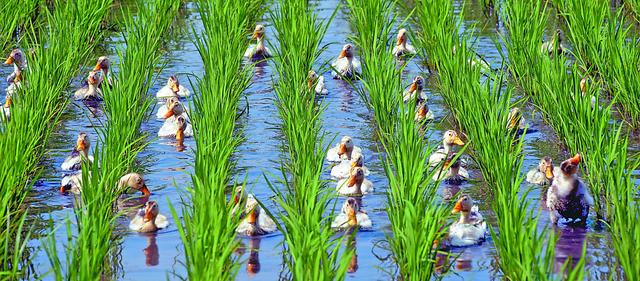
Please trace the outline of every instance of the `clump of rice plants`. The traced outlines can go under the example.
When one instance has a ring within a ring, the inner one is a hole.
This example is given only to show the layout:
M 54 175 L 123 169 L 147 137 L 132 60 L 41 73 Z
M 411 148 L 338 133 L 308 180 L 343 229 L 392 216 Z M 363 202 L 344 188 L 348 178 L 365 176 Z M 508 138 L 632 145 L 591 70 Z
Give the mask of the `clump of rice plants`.
M 4 158 L 0 167 L 0 176 L 2 196 L 1 202 L 3 207 L 0 213 L 1 224 L 5 226 L 0 233 L 0 240 L 6 247 L 0 257 L 2 275 L 10 279 L 17 279 L 23 273 L 21 263 L 26 239 L 22 235 L 26 230 L 22 228 L 26 212 L 21 206 L 31 188 L 31 184 L 38 178 L 38 165 L 46 151 L 45 146 L 67 103 L 65 90 L 68 86 L 69 80 L 76 75 L 78 65 L 86 59 L 95 43 L 92 38 L 100 38 L 100 22 L 108 10 L 111 1 L 77 1 L 73 2 L 55 1 L 56 10 L 42 9 L 48 24 L 48 29 L 30 29 L 25 31 L 31 42 L 39 42 L 31 47 L 30 52 L 25 52 L 28 62 L 28 69 L 22 74 L 28 82 L 13 96 L 14 104 L 11 109 L 11 121 L 0 124 L 0 149 Z M 79 9 L 80 5 L 88 9 Z
M 112 89 L 104 87 L 104 105 L 107 118 L 106 126 L 100 129 L 101 138 L 93 164 L 84 163 L 82 171 L 82 203 L 75 206 L 75 221 L 78 226 L 77 234 L 73 240 L 69 221 L 67 225 L 68 244 L 66 250 L 66 269 L 61 265 L 53 238 L 47 246 L 47 252 L 51 261 L 56 280 L 95 280 L 114 275 L 114 270 L 110 264 L 109 258 L 117 238 L 113 238 L 113 227 L 118 216 L 115 203 L 123 188 L 116 188 L 118 179 L 133 167 L 137 155 L 146 145 L 146 136 L 140 134 L 140 125 L 150 114 L 149 110 L 153 102 L 148 92 L 153 80 L 155 67 L 160 63 L 162 38 L 155 35 L 166 33 L 181 2 L 174 0 L 162 0 L 151 4 L 137 3 L 137 13 L 135 19 L 129 11 L 125 11 L 126 50 L 119 52 L 120 60 L 119 70 Z
M 307 82 L 307 76 L 325 47 L 320 45 L 328 27 L 330 20 L 325 21 L 319 20 L 306 1 L 281 0 L 275 9 L 271 11 L 271 19 L 276 32 L 275 36 L 279 43 L 273 61 L 278 77 L 274 87 L 279 116 L 282 121 L 281 129 L 286 139 L 283 145 L 286 155 L 282 162 L 282 175 L 277 184 L 273 182 L 268 183 L 275 194 L 274 202 L 279 206 L 282 225 L 278 226 L 284 235 L 284 245 L 286 249 L 285 264 L 294 280 L 341 280 L 345 278 L 353 250 L 339 251 L 342 239 L 335 237 L 330 227 L 333 211 L 327 218 L 326 214 L 335 196 L 322 178 L 324 158 L 328 148 L 324 144 L 326 135 L 322 130 L 320 117 L 324 108 L 321 104 L 316 104 L 314 87 L 310 87 Z
M 238 114 L 238 102 L 245 89 L 249 86 L 252 68 L 243 66 L 243 54 L 248 45 L 247 31 L 261 13 L 262 0 L 245 1 L 221 0 L 212 1 L 202 0 L 196 3 L 204 26 L 204 32 L 195 38 L 195 43 L 204 65 L 204 77 L 198 79 L 196 84 L 200 93 L 194 96 L 191 118 L 194 128 L 194 135 L 196 144 L 194 172 L 192 176 L 193 187 L 187 189 L 187 198 L 183 198 L 184 205 L 181 212 L 183 223 L 174 208 L 171 209 L 182 240 L 185 257 L 186 278 L 190 280 L 233 280 L 239 269 L 239 264 L 233 254 L 239 245 L 236 236 L 236 228 L 240 221 L 239 212 L 233 212 L 235 206 L 233 201 L 227 201 L 226 188 L 230 184 L 234 163 L 231 158 L 241 140 L 236 125 Z
M 441 43 L 443 34 L 454 38 L 456 34 L 456 20 L 454 13 L 453 1 L 443 0 L 416 0 L 413 9 L 414 16 L 410 18 L 414 25 L 423 28 L 418 31 L 415 37 L 417 46 L 422 46 L 418 48 L 420 57 L 426 61 L 429 70 L 435 70 L 435 52 Z
M 378 136 L 387 154 L 383 162 L 386 175 L 389 180 L 390 190 L 387 194 L 387 211 L 392 231 L 387 237 L 394 260 L 398 267 L 401 278 L 405 279 L 428 280 L 434 273 L 436 268 L 435 259 L 438 249 L 438 240 L 443 234 L 443 224 L 449 212 L 445 204 L 436 200 L 437 184 L 432 180 L 433 172 L 429 172 L 427 159 L 434 149 L 431 143 L 425 143 L 423 125 L 414 121 L 415 102 L 403 103 L 403 91 L 401 76 L 404 65 L 398 68 L 390 48 L 395 16 L 395 1 L 375 1 L 349 0 L 350 20 L 357 32 L 353 39 L 359 49 L 363 64 L 363 86 L 358 90 L 365 102 L 374 112 Z
M 8 0 L 3 2 L 3 4 L 0 8 L 0 22 L 4 23 L 0 27 L 0 50 L 3 54 L 8 50 L 10 45 L 9 43 L 14 40 L 14 36 L 18 32 L 23 32 L 29 29 L 31 23 L 30 21 L 39 7 L 42 1 L 40 0 L 29 0 L 25 1 L 21 0 Z

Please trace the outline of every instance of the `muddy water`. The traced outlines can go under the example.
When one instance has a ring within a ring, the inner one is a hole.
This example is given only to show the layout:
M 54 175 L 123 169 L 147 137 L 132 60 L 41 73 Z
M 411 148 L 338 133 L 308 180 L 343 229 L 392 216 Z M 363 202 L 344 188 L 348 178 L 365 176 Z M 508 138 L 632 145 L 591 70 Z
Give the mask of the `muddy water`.
M 357 271 L 348 274 L 349 280 L 388 280 L 395 269 L 384 246 L 385 234 L 391 229 L 385 212 L 385 192 L 388 187 L 379 159 L 379 147 L 374 135 L 373 114 L 367 110 L 356 92 L 347 84 L 331 79 L 329 71 L 324 73 L 329 95 L 323 100 L 327 107 L 323 115 L 323 127 L 332 137 L 352 136 L 356 144 L 364 149 L 365 163 L 371 171 L 368 179 L 375 183 L 375 193 L 364 197 L 363 204 L 374 224 L 373 230 L 357 233 Z M 278 129 L 278 120 L 271 81 L 275 77 L 271 64 L 256 67 L 251 87 L 246 92 L 246 100 L 241 100 L 241 107 L 249 107 L 240 119 L 245 139 L 235 156 L 238 160 L 237 178 L 241 181 L 246 177 L 254 194 L 275 209 L 269 199 L 272 195 L 262 175 L 278 174 L 280 152 L 279 148 L 284 140 Z M 82 103 L 73 102 L 49 145 L 51 152 L 47 157 L 44 177 L 36 184 L 28 202 L 36 215 L 32 219 L 39 234 L 47 233 L 46 220 L 52 218 L 57 225 L 62 226 L 66 217 L 71 216 L 75 197 L 58 193 L 59 183 L 63 173 L 58 167 L 71 150 L 78 132 L 87 132 L 95 144 L 96 128 L 105 117 L 99 112 L 94 117 Z M 144 235 L 128 232 L 126 219 L 121 219 L 122 225 L 116 230 L 122 237 L 114 262 L 120 280 L 159 280 L 184 275 L 181 240 L 174 224 L 154 235 Z M 161 212 L 170 217 L 168 202 L 180 206 L 180 197 L 190 179 L 189 174 L 192 170 L 194 139 L 186 139 L 186 151 L 178 152 L 170 140 L 154 137 L 163 123 L 154 116 L 142 126 L 144 131 L 149 133 L 149 145 L 140 156 L 145 164 L 141 170 L 153 193 L 152 199 L 159 202 Z M 586 229 L 574 228 L 562 225 L 558 229 L 560 236 L 557 247 L 557 263 L 561 264 L 566 258 L 580 256 L 582 243 L 587 242 L 587 266 L 591 279 L 606 279 L 613 257 L 608 235 L 591 221 Z M 191 25 L 201 30 L 199 16 L 190 2 L 180 16 L 178 30 L 166 47 L 171 51 L 166 56 L 168 63 L 153 86 L 151 95 L 164 85 L 168 76 L 177 73 L 183 84 L 188 85 L 186 73 L 202 76 L 202 63 L 187 31 Z M 238 253 L 243 263 L 238 280 L 276 280 L 282 276 L 282 234 L 276 233 L 268 236 L 255 239 L 241 238 L 244 248 Z M 459 255 L 457 259 L 448 261 L 452 266 L 445 280 L 490 280 L 498 277 L 493 242 L 489 239 L 480 246 L 453 250 Z M 525 107 L 525 115 L 536 132 L 527 135 L 524 172 L 534 167 L 540 157 L 547 155 L 559 160 L 566 156 L 551 129 L 540 121 L 532 107 Z M 477 33 L 476 50 L 496 68 L 500 67 L 502 58 L 495 48 L 493 38 L 500 32 L 504 32 L 494 19 L 484 17 L 481 7 L 469 0 L 469 9 L 465 16 L 464 27 L 475 26 Z M 332 43 L 320 61 L 330 61 L 335 57 L 351 32 L 344 10 L 338 12 L 324 40 L 327 44 Z M 439 123 L 430 137 L 437 142 L 444 131 L 450 128 L 449 112 L 438 93 L 429 88 L 429 105 Z M 480 181 L 471 181 L 458 188 L 473 197 L 489 222 L 495 225 L 495 219 L 488 201 L 486 186 Z M 339 0 L 317 1 L 315 11 L 323 18 L 330 17 Z M 39 250 L 33 257 L 35 272 L 41 276 L 48 271 L 49 263 L 44 252 Z M 108 41 L 102 53 L 116 61 L 115 49 L 123 46 L 123 39 L 114 35 Z M 404 79 L 408 85 L 416 74 L 428 75 L 413 61 L 407 69 Z M 540 196 L 544 190 L 534 189 L 528 195 L 532 208 L 541 209 Z M 63 227 L 56 230 L 60 250 L 66 233 Z M 441 194 L 456 192 L 458 187 L 442 185 Z M 548 212 L 541 210 L 541 224 L 548 224 Z M 481 179 L 481 173 L 470 166 L 472 178 Z M 11 68 L 0 68 L 3 77 L 7 75 Z M 30 244 L 36 248 L 41 242 L 35 238 Z M 329 178 L 329 165 L 325 177 Z M 339 199 L 338 206 L 345 200 Z M 274 33 L 268 28 L 268 34 Z

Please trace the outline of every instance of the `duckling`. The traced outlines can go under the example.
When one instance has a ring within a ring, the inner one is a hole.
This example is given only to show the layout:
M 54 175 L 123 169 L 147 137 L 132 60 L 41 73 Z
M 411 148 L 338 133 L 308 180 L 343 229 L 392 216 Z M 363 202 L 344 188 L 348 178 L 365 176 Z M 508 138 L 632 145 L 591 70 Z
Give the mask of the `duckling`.
M 541 46 L 541 50 L 540 48 L 541 53 L 550 56 L 558 55 L 562 55 L 564 54 L 566 49 L 564 45 L 562 43 L 562 38 L 560 29 L 557 29 L 550 41 L 544 42 Z
M 424 78 L 419 75 L 414 78 L 412 83 L 411 84 L 404 92 L 403 96 L 403 100 L 405 103 L 409 101 L 417 98 L 420 101 L 426 101 L 427 99 L 426 93 L 424 91 Z
M 360 209 L 360 205 L 355 198 L 348 198 L 345 203 L 344 203 L 340 214 L 337 215 L 331 225 L 332 228 L 336 230 L 347 230 L 355 227 L 359 227 L 359 229 L 368 229 L 372 228 L 372 223 L 369 218 L 368 214 Z
M 108 86 L 114 85 L 110 74 L 110 62 L 108 57 L 106 56 L 102 56 L 100 57 L 99 57 L 93 71 L 101 71 L 101 77 L 103 78 L 98 85 L 100 87 L 102 86 L 102 82 L 106 79 L 107 85 Z
M 314 89 L 315 93 L 319 95 L 326 95 L 328 92 L 327 88 L 325 87 L 324 78 L 323 76 L 318 76 L 318 75 L 314 70 L 310 70 L 308 74 L 308 80 L 307 78 L 308 88 L 310 89 Z M 315 83 L 315 88 L 314 86 Z
M 461 140 L 456 132 L 457 131 L 449 130 L 444 133 L 443 138 L 443 146 L 436 151 L 431 155 L 429 159 L 429 163 L 431 167 L 435 167 L 441 163 L 441 162 L 446 160 L 454 145 L 455 146 L 463 146 L 465 143 Z
M 159 209 L 158 205 L 156 201 L 148 201 L 139 211 L 129 224 L 129 228 L 134 231 L 144 233 L 150 233 L 155 232 L 160 229 L 166 228 L 169 223 L 168 219 L 163 215 L 159 213 Z
M 274 232 L 277 228 L 275 222 L 265 212 L 264 214 L 260 205 L 253 195 L 249 194 L 246 200 L 245 211 L 245 215 L 241 223 L 237 226 L 236 232 L 243 234 L 247 236 L 258 236 L 268 234 Z
M 158 137 L 176 137 L 176 140 L 179 142 L 186 137 L 193 137 L 193 130 L 192 126 L 184 115 L 179 115 L 177 116 L 172 116 L 166 119 L 163 125 L 160 129 L 158 133 Z
M 87 80 L 88 84 L 86 86 L 79 89 L 74 93 L 74 100 L 85 100 L 98 101 L 102 100 L 102 91 L 98 87 L 102 80 L 101 72 L 94 70 L 90 72 Z
M 485 240 L 487 228 L 486 223 L 478 210 L 478 206 L 473 205 L 471 198 L 467 195 L 462 195 L 455 204 L 452 214 L 460 213 L 460 219 L 449 227 L 449 242 L 451 246 L 458 247 L 472 246 L 480 243 Z
M 547 198 L 546 202 L 550 213 L 550 218 L 553 224 L 557 224 L 560 217 L 567 219 L 572 219 L 574 223 L 579 218 L 582 224 L 586 224 L 586 220 L 588 216 L 590 207 L 594 202 L 584 182 L 576 175 L 578 166 L 581 161 L 581 155 L 578 153 L 573 157 L 562 162 L 560 166 L 561 173 L 555 176 L 552 183 L 547 192 Z
M 71 154 L 65 159 L 61 165 L 61 169 L 65 171 L 75 171 L 81 169 L 83 159 L 87 159 L 88 161 L 93 162 L 93 156 L 89 155 L 88 154 L 90 146 L 90 142 L 86 133 L 80 132 L 77 138 L 76 145 L 73 150 Z
M 265 45 L 264 41 L 265 35 L 265 26 L 258 24 L 255 28 L 253 34 L 252 39 L 256 39 L 256 44 L 250 45 L 244 54 L 245 57 L 253 61 L 263 60 L 272 56 L 270 51 Z
M 435 181 L 443 181 L 448 184 L 453 185 L 460 185 L 469 178 L 469 174 L 467 170 L 460 165 L 460 160 L 455 158 L 456 154 L 453 153 L 447 158 L 441 170 L 440 168 L 437 173 L 433 175 L 432 179 Z
M 425 121 L 430 121 L 434 119 L 434 115 L 432 111 L 429 110 L 426 100 L 422 101 L 419 101 L 416 107 L 414 120 L 419 123 L 421 123 Z
M 6 79 L 7 83 L 11 83 L 14 81 L 17 74 L 27 69 L 27 63 L 26 58 L 22 50 L 15 48 L 17 49 L 13 49 L 9 56 L 4 63 L 5 65 L 9 65 L 13 64 L 14 70 Z
M 400 57 L 408 55 L 415 55 L 416 51 L 414 47 L 408 43 L 407 42 L 407 30 L 403 28 L 399 30 L 397 37 L 397 41 L 396 46 L 392 49 L 392 54 L 397 57 Z
M 168 78 L 166 85 L 159 90 L 156 94 L 156 98 L 165 99 L 175 97 L 190 97 L 190 92 L 187 88 L 180 84 L 178 79 L 174 74 Z
M 333 79 L 344 79 L 355 80 L 359 79 L 358 77 L 361 73 L 361 66 L 360 62 L 354 55 L 354 49 L 353 45 L 349 44 L 345 44 L 336 60 L 332 64 L 333 72 Z
M 7 96 L 12 96 L 17 93 L 20 88 L 22 87 L 22 82 L 21 84 L 22 78 L 22 71 L 18 69 L 13 81 L 5 90 Z
M 352 167 L 351 169 L 349 178 L 340 180 L 337 182 L 336 189 L 339 195 L 359 197 L 369 193 L 373 192 L 373 183 L 365 178 L 364 170 L 360 167 Z
M 343 160 L 351 160 L 353 153 L 358 153 L 362 154 L 362 150 L 358 147 L 354 145 L 351 136 L 344 136 L 341 140 L 339 144 L 332 148 L 328 150 L 326 159 L 330 162 L 340 162 Z
M 10 113 L 11 107 L 13 103 L 13 98 L 10 96 L 6 96 L 5 104 L 4 104 L 2 108 L 5 118 L 6 121 L 10 120 Z
M 542 186 L 550 185 L 554 177 L 554 174 L 558 175 L 562 172 L 559 167 L 554 167 L 552 163 L 552 159 L 549 157 L 542 157 L 537 167 L 530 170 L 527 174 L 526 181 L 529 183 Z
M 368 168 L 364 166 L 364 158 L 362 154 L 357 152 L 352 154 L 352 160 L 344 160 L 337 165 L 331 168 L 331 176 L 336 179 L 344 179 L 349 177 L 351 169 L 354 167 L 358 167 L 362 168 L 365 176 L 368 176 L 370 172 Z
M 517 107 L 513 107 L 509 112 L 508 116 L 508 120 L 507 129 L 512 130 L 517 129 L 515 130 L 522 131 L 528 127 L 526 123 L 524 116 L 523 118 L 520 109 Z

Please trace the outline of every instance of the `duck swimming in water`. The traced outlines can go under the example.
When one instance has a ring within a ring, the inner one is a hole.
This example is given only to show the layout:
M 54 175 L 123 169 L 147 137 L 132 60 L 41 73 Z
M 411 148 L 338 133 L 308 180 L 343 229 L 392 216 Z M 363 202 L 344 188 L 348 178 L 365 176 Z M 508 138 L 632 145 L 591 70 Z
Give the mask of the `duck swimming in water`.
M 358 167 L 362 168 L 365 176 L 368 176 L 370 172 L 368 168 L 364 166 L 364 158 L 362 154 L 358 153 L 353 153 L 351 160 L 344 160 L 339 164 L 332 167 L 331 172 L 331 176 L 336 179 L 342 179 L 349 178 L 352 167 Z
M 264 41 L 265 35 L 265 26 L 258 24 L 255 28 L 253 34 L 252 39 L 254 39 L 258 42 L 249 46 L 244 55 L 247 58 L 253 61 L 263 60 L 272 56 L 270 51 L 265 45 Z
M 93 156 L 89 155 L 88 154 L 90 146 L 90 142 L 86 133 L 82 132 L 77 137 L 76 145 L 73 150 L 70 156 L 65 159 L 61 165 L 61 169 L 65 171 L 73 171 L 80 170 L 82 165 L 82 161 L 86 159 L 91 162 L 93 162 Z
M 129 225 L 129 228 L 134 231 L 144 233 L 150 233 L 155 232 L 160 229 L 166 228 L 168 226 L 169 222 L 165 215 L 159 214 L 159 209 L 158 205 L 156 201 L 149 201 L 145 203 L 145 204 L 131 221 Z
M 192 126 L 189 122 L 188 117 L 184 110 L 184 108 L 181 104 L 177 99 L 172 98 L 167 102 L 167 106 L 166 111 L 161 107 L 157 115 L 158 117 L 161 113 L 165 113 L 161 116 L 166 120 L 160 129 L 158 133 L 158 137 L 171 137 L 175 136 L 177 139 L 179 136 L 184 137 L 193 137 L 193 130 Z
M 277 227 L 275 223 L 272 218 L 267 215 L 262 209 L 260 205 L 253 195 L 250 194 L 246 196 L 246 201 L 244 211 L 244 217 L 241 223 L 237 226 L 236 232 L 248 236 L 256 236 L 265 235 L 276 231 Z
M 361 210 L 360 205 L 355 198 L 348 198 L 345 203 L 344 203 L 340 213 L 337 215 L 331 225 L 332 228 L 336 230 L 346 230 L 358 227 L 361 229 L 368 229 L 372 228 L 372 223 L 367 213 Z
M 176 97 L 190 97 L 190 92 L 187 88 L 180 84 L 177 77 L 173 75 L 168 78 L 166 85 L 161 88 L 156 94 L 156 98 L 162 99 L 166 99 Z
M 6 79 L 7 83 L 11 83 L 14 82 L 16 75 L 27 69 L 27 63 L 26 58 L 22 50 L 15 48 L 17 49 L 13 49 L 9 56 L 4 63 L 6 65 L 13 65 L 14 71 L 9 75 L 8 75 Z
M 415 115 L 414 120 L 419 123 L 421 123 L 425 121 L 430 121 L 434 119 L 434 115 L 432 111 L 430 111 L 428 106 L 426 100 L 424 100 L 418 102 L 415 110 Z
M 456 203 L 452 212 L 452 214 L 460 213 L 460 217 L 459 220 L 452 224 L 449 228 L 449 242 L 451 246 L 458 247 L 472 246 L 480 243 L 485 240 L 487 228 L 486 222 L 484 221 L 483 217 L 479 212 L 477 206 L 473 205 L 471 198 L 467 195 L 462 195 Z
M 540 161 L 537 167 L 531 170 L 527 173 L 526 180 L 529 183 L 542 186 L 550 185 L 555 175 L 559 175 L 562 171 L 558 167 L 554 167 L 552 163 L 552 159 L 549 157 L 543 157 Z
M 404 92 L 403 96 L 403 100 L 405 103 L 409 101 L 414 99 L 418 99 L 418 101 L 426 101 L 427 99 L 426 93 L 424 91 L 424 78 L 419 75 L 414 78 L 412 83 L 411 84 Z
M 585 184 L 577 175 L 578 166 L 581 161 L 581 154 L 576 154 L 575 156 L 562 162 L 560 166 L 561 173 L 553 178 L 552 183 L 547 192 L 547 198 L 546 202 L 550 213 L 550 218 L 553 224 L 556 224 L 561 217 L 574 222 L 579 218 L 582 224 L 586 224 L 586 220 L 588 216 L 590 207 L 594 202 Z
M 359 197 L 369 193 L 373 192 L 373 183 L 365 178 L 364 170 L 360 167 L 351 167 L 350 175 L 347 179 L 343 179 L 337 182 L 336 189 L 339 195 Z
M 467 170 L 461 166 L 459 159 L 455 159 L 456 155 L 457 154 L 453 153 L 447 158 L 441 170 L 440 168 L 434 175 L 432 179 L 435 181 L 443 181 L 448 184 L 455 185 L 460 185 L 469 178 L 469 174 Z
M 429 163 L 431 167 L 435 167 L 440 164 L 448 158 L 449 154 L 454 146 L 463 146 L 465 143 L 461 140 L 456 132 L 457 131 L 449 130 L 444 133 L 443 138 L 443 146 L 432 154 L 429 159 Z
M 308 88 L 310 89 L 314 89 L 314 92 L 319 95 L 326 95 L 329 91 L 326 89 L 323 76 L 319 76 L 314 70 L 310 70 L 308 74 L 308 80 L 307 78 Z
M 98 87 L 103 79 L 99 71 L 94 70 L 90 72 L 90 73 L 87 79 L 88 84 L 86 86 L 79 89 L 74 93 L 74 100 L 83 100 L 98 101 L 102 100 L 102 91 Z
M 103 56 L 99 57 L 93 71 L 100 71 L 101 73 L 101 77 L 103 78 L 97 86 L 100 87 L 103 85 L 101 83 L 105 81 L 107 82 L 107 86 L 112 86 L 113 82 L 110 73 L 110 62 L 108 57 L 106 56 Z
M 330 162 L 340 162 L 343 160 L 351 160 L 353 153 L 358 153 L 362 154 L 362 150 L 358 147 L 354 146 L 352 138 L 349 136 L 344 136 L 338 145 L 328 150 L 326 159 Z
M 415 55 L 416 51 L 414 47 L 407 42 L 407 30 L 403 28 L 399 30 L 397 37 L 397 42 L 395 47 L 393 48 L 392 53 L 394 56 L 399 57 L 410 55 Z
M 558 55 L 562 55 L 566 52 L 566 48 L 562 43 L 562 38 L 560 29 L 557 29 L 553 36 L 551 37 L 550 41 L 545 42 L 542 44 L 540 49 L 541 53 L 553 57 L 551 56 Z
M 357 80 L 361 72 L 361 66 L 360 62 L 354 55 L 354 49 L 353 45 L 349 44 L 345 44 L 336 60 L 332 64 L 333 72 L 333 79 L 340 79 Z
M 155 116 L 159 119 L 167 119 L 173 116 L 182 116 L 188 119 L 187 108 L 184 107 L 177 97 L 173 97 L 166 100 L 164 104 L 158 108 L 158 111 Z
M 140 174 L 136 173 L 130 173 L 121 177 L 118 182 L 116 187 L 120 190 L 125 193 L 129 193 L 129 191 L 139 192 L 143 193 L 143 196 L 148 196 L 152 194 L 147 187 L 143 178 Z M 64 176 L 61 182 L 60 192 L 63 193 L 69 191 L 75 194 L 80 194 L 82 191 L 82 172 L 77 172 L 72 174 Z

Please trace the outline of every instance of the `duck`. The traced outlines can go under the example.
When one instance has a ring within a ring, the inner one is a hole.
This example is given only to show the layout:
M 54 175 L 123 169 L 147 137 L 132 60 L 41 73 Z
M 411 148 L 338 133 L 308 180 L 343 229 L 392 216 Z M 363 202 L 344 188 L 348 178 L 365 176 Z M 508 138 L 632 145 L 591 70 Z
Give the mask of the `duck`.
M 78 171 L 71 174 L 66 175 L 62 178 L 59 191 L 62 193 L 69 191 L 75 194 L 80 194 L 82 189 L 82 173 Z
M 461 146 L 466 145 L 459 137 L 456 131 L 452 130 L 449 130 L 444 133 L 443 138 L 443 146 L 437 150 L 431 155 L 429 159 L 429 163 L 431 167 L 435 167 L 440 164 L 447 159 L 448 156 L 454 146 Z
M 521 131 L 525 130 L 528 126 L 527 126 L 525 118 L 524 117 L 523 118 L 520 110 L 518 107 L 514 107 L 509 111 L 508 118 L 507 129 L 512 130 L 516 130 Z
M 354 48 L 352 44 L 345 44 L 336 60 L 332 64 L 333 71 L 332 71 L 334 79 L 338 79 L 357 80 L 361 72 L 361 66 L 360 62 L 354 55 Z
M 173 116 L 166 119 L 163 125 L 160 129 L 158 133 L 158 137 L 175 137 L 177 142 L 178 142 L 177 146 L 184 146 L 183 144 L 184 138 L 193 136 L 193 130 L 192 126 L 184 116 L 180 115 L 181 116 Z
M 415 55 L 416 51 L 414 47 L 408 43 L 407 42 L 407 30 L 403 28 L 399 30 L 397 37 L 397 41 L 396 46 L 392 49 L 392 54 L 397 57 L 401 57 L 409 55 Z
M 326 159 L 330 162 L 340 162 L 344 160 L 351 160 L 354 153 L 358 153 L 362 154 L 361 148 L 354 146 L 352 138 L 349 136 L 343 136 L 339 144 L 332 148 L 327 151 L 327 155 Z
M 583 97 L 585 97 L 588 93 L 588 89 L 587 88 L 590 83 L 589 82 L 589 78 L 585 77 L 583 78 L 582 78 L 579 84 L 580 90 Z M 593 107 L 594 109 L 597 103 L 597 99 L 595 95 L 589 95 L 591 96 L 590 100 L 592 109 Z
M 550 56 L 559 55 L 563 55 L 565 52 L 566 48 L 562 43 L 561 29 L 557 29 L 554 34 L 551 38 L 551 40 L 546 42 L 543 42 L 540 49 L 541 53 Z
M 141 192 L 145 198 L 151 195 L 151 193 L 145 183 L 144 179 L 140 174 L 136 173 L 128 173 L 120 178 L 117 184 L 117 188 L 125 193 L 129 193 L 131 191 L 137 192 Z M 60 192 L 63 193 L 69 191 L 75 194 L 80 194 L 82 191 L 82 173 L 78 171 L 71 174 L 65 175 L 62 179 L 60 188 Z
M 552 163 L 552 159 L 547 156 L 542 158 L 541 158 L 537 167 L 527 172 L 526 179 L 528 183 L 541 186 L 545 186 L 550 185 L 553 179 L 555 174 L 559 175 L 561 172 L 559 167 L 554 167 Z
M 97 62 L 95 66 L 92 71 L 101 71 L 101 77 L 103 78 L 98 85 L 100 87 L 102 86 L 102 82 L 106 79 L 107 85 L 108 86 L 114 85 L 110 74 L 110 61 L 108 57 L 106 56 L 102 56 L 97 59 Z
M 65 159 L 61 165 L 61 169 L 65 171 L 73 171 L 80 170 L 82 165 L 82 160 L 86 159 L 91 162 L 93 162 L 93 156 L 89 155 L 88 154 L 90 146 L 90 142 L 86 133 L 82 132 L 79 133 L 77 138 L 76 145 L 70 155 Z
M 255 27 L 252 38 L 256 40 L 256 44 L 251 44 L 245 52 L 244 57 L 249 59 L 253 61 L 258 61 L 263 60 L 272 56 L 270 50 L 266 47 L 264 42 L 265 34 L 265 26 L 260 24 Z
M 373 183 L 365 178 L 364 170 L 360 167 L 355 166 L 351 168 L 350 174 L 348 178 L 337 181 L 336 189 L 339 195 L 347 196 L 360 197 L 369 193 L 373 192 Z
M 241 222 L 236 229 L 236 232 L 248 236 L 259 236 L 268 234 L 276 231 L 277 227 L 273 219 L 266 214 L 258 202 L 252 194 L 246 196 L 246 201 L 244 211 L 244 216 Z
M 147 233 L 152 233 L 157 231 L 160 229 L 166 228 L 169 224 L 167 217 L 159 213 L 159 209 L 158 205 L 156 201 L 148 201 L 138 212 L 131 221 L 129 225 L 129 229 L 136 232 Z
M 8 75 L 6 79 L 7 83 L 12 83 L 15 79 L 16 75 L 22 71 L 26 70 L 27 68 L 27 63 L 26 58 L 24 54 L 21 49 L 15 48 L 17 49 L 13 49 L 9 56 L 5 61 L 4 64 L 7 65 L 13 65 L 14 69 L 14 71 L 9 75 Z
M 81 100 L 98 101 L 102 100 L 102 91 L 98 88 L 102 80 L 102 75 L 100 71 L 92 70 L 89 75 L 87 79 L 87 85 L 75 91 L 74 96 L 74 100 Z
M 454 247 L 464 247 L 479 244 L 486 239 L 487 225 L 478 209 L 478 206 L 474 205 L 471 198 L 467 195 L 462 195 L 457 201 L 452 212 L 452 214 L 460 213 L 460 218 L 449 227 L 449 244 Z
M 589 193 L 586 185 L 577 175 L 577 170 L 581 160 L 581 156 L 578 152 L 577 154 L 561 163 L 560 168 L 561 173 L 554 176 L 551 186 L 547 189 L 547 195 L 546 204 L 549 210 L 550 218 L 553 224 L 557 224 L 561 217 L 567 220 L 571 220 L 575 222 L 579 219 L 582 224 L 586 224 L 586 220 L 588 216 L 590 207 L 594 203 L 593 199 Z
M 324 77 L 320 75 L 320 77 L 314 70 L 310 70 L 308 74 L 308 80 L 307 78 L 308 88 L 309 90 L 314 89 L 314 92 L 318 95 L 326 95 L 328 92 L 324 82 Z
M 7 96 L 12 96 L 17 93 L 20 88 L 22 87 L 22 82 L 21 84 L 22 78 L 22 71 L 18 69 L 16 75 L 15 73 L 14 80 L 8 86 L 5 90 Z
M 343 205 L 340 213 L 336 216 L 331 225 L 333 229 L 338 231 L 351 229 L 357 227 L 360 229 L 372 229 L 372 222 L 366 212 L 361 210 L 360 205 L 355 198 L 348 198 Z
M 156 98 L 165 99 L 175 97 L 190 97 L 190 92 L 187 88 L 180 84 L 178 79 L 174 74 L 168 78 L 166 85 L 161 88 L 156 94 Z
M 413 80 L 411 84 L 404 92 L 403 96 L 403 100 L 405 103 L 409 101 L 417 98 L 418 101 L 426 101 L 427 99 L 426 93 L 424 91 L 424 79 L 421 75 L 417 75 Z
M 10 110 L 11 112 L 11 107 L 13 104 L 13 100 L 12 96 L 6 96 L 6 99 L 4 104 L 2 108 L 4 115 L 6 121 L 10 120 L 10 115 L 11 117 Z
M 167 99 L 165 103 L 161 106 L 160 106 L 155 116 L 159 119 L 167 119 L 173 116 L 183 116 L 189 120 L 187 110 L 179 100 L 177 97 L 172 97 Z
M 460 165 L 460 159 L 456 159 L 456 153 L 452 153 L 447 159 L 441 169 L 440 169 L 433 175 L 432 179 L 435 181 L 443 181 L 448 184 L 453 185 L 460 185 L 469 178 L 469 174 L 467 170 Z
M 352 167 L 358 167 L 362 168 L 365 176 L 368 176 L 370 172 L 368 168 L 364 166 L 364 156 L 360 153 L 353 153 L 351 160 L 344 160 L 339 164 L 332 167 L 331 172 L 331 176 L 336 179 L 342 179 L 349 178 Z
M 426 100 L 424 101 L 419 101 L 416 107 L 414 120 L 419 123 L 421 123 L 425 121 L 431 121 L 434 119 L 434 115 L 432 111 L 430 111 L 428 106 Z

